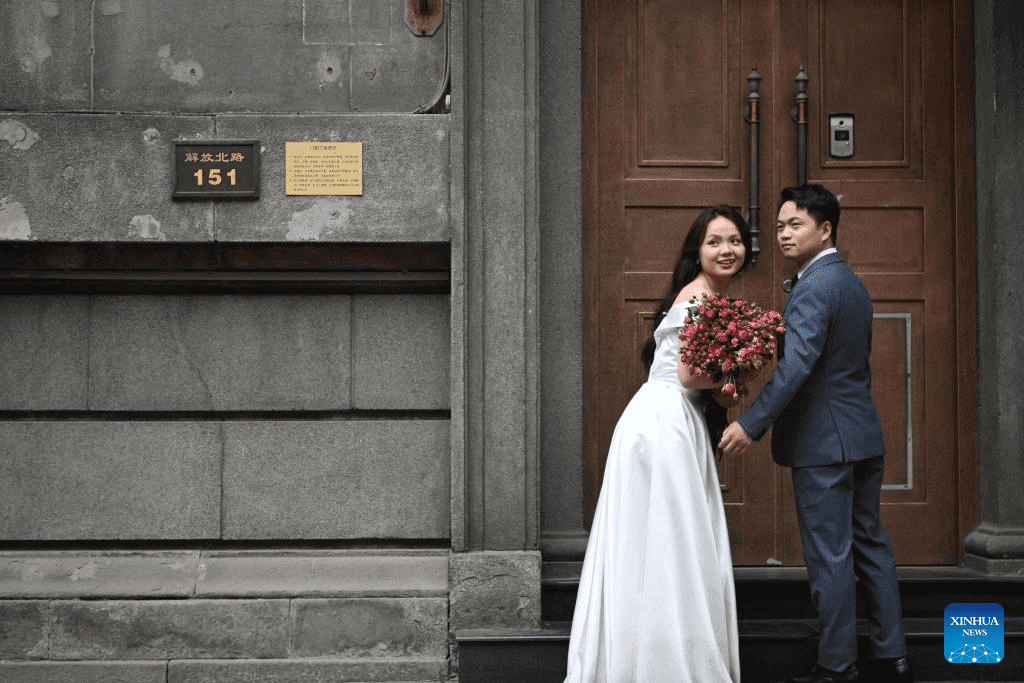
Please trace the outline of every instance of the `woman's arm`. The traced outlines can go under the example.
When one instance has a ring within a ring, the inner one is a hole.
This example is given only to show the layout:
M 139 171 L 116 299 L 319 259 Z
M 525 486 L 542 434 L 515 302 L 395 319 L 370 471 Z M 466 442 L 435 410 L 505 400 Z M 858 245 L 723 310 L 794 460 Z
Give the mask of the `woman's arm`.
M 695 376 L 691 367 L 682 362 L 680 355 L 677 352 L 677 371 L 680 381 L 685 388 L 693 390 L 701 390 L 719 388 L 725 383 L 724 377 L 712 378 Z M 707 297 L 705 292 L 696 288 L 690 282 L 677 296 L 676 303 L 685 301 L 694 302 L 704 301 Z
M 698 377 L 694 375 L 691 367 L 682 362 L 681 357 L 677 355 L 677 371 L 681 382 L 683 386 L 689 389 L 696 390 L 713 389 L 721 387 L 725 382 L 725 377 Z

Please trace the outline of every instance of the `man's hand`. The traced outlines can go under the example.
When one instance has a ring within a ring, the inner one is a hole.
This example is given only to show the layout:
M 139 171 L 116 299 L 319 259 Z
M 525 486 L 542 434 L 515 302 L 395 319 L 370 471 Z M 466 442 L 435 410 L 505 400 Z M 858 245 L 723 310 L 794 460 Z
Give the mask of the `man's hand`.
M 754 442 L 752 438 L 739 423 L 734 421 L 728 425 L 723 434 L 720 442 L 719 449 L 722 454 L 727 457 L 739 456 L 742 455 L 753 446 Z

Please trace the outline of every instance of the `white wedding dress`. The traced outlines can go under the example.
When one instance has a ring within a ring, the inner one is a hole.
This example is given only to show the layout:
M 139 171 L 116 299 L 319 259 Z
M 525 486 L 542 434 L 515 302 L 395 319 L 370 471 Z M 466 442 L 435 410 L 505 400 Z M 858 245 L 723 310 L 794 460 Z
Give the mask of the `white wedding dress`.
M 648 381 L 639 389 L 620 417 L 613 436 L 581 576 L 571 633 L 566 683 L 708 683 L 740 680 L 736 605 L 730 548 L 716 465 L 699 400 L 700 392 L 683 388 L 677 375 L 678 331 L 687 313 L 683 303 L 673 306 L 655 332 L 657 348 Z

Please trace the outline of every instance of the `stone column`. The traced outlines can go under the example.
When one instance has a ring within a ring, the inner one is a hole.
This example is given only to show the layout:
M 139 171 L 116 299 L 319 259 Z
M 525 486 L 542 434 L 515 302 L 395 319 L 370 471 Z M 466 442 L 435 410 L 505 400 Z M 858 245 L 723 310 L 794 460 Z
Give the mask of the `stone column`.
M 538 378 L 539 350 L 537 327 L 538 237 L 537 65 L 537 0 L 511 0 L 499 3 L 480 0 L 452 3 L 453 34 L 453 150 L 452 167 L 453 330 L 452 511 L 453 551 L 450 568 L 452 629 L 537 626 L 540 614 L 540 574 L 538 490 Z
M 1017 0 L 975 0 L 975 25 L 978 291 L 979 485 L 981 522 L 965 539 L 966 565 L 991 574 L 1024 574 L 1024 432 L 1024 363 L 1024 337 L 1020 332 L 1024 314 L 1024 269 L 1021 264 L 1024 257 L 1024 196 L 1020 191 L 1020 180 L 1024 175 L 1024 84 L 1019 77 L 1024 68 L 1024 6 Z

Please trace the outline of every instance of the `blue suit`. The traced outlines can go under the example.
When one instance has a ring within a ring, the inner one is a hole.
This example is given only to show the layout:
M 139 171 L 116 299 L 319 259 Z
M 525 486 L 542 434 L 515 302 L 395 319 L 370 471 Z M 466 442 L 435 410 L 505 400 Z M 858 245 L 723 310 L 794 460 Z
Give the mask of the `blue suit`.
M 856 577 L 860 577 L 869 609 L 873 656 L 887 659 L 906 655 L 893 553 L 879 515 L 885 448 L 880 421 L 870 389 L 872 306 L 867 289 L 836 252 L 811 263 L 794 286 L 783 312 L 786 328 L 773 376 L 737 422 L 756 440 L 772 427 L 772 452 L 775 462 L 791 469 L 804 558 L 821 627 L 818 664 L 838 672 L 856 661 Z

